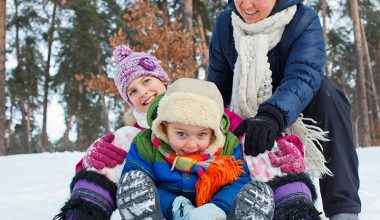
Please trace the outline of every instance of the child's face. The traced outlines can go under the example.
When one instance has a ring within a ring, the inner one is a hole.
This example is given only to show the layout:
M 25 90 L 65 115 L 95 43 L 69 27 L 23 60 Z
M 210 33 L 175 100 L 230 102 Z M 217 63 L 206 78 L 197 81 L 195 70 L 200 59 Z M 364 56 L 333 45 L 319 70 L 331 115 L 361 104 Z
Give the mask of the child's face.
M 264 19 L 264 18 L 268 17 L 276 3 L 276 0 L 234 0 L 235 5 L 239 13 L 247 24 L 252 24 Z
M 140 77 L 133 80 L 129 85 L 126 92 L 128 97 L 132 103 L 136 110 L 142 113 L 146 113 L 151 103 L 155 97 L 166 91 L 166 87 L 167 85 L 157 78 L 148 76 L 146 77 Z
M 165 122 L 166 132 L 168 140 L 170 146 L 177 154 L 181 156 L 195 154 L 199 154 L 203 152 L 210 144 L 211 139 L 213 135 L 212 129 L 197 126 L 187 125 L 180 123 L 171 123 Z

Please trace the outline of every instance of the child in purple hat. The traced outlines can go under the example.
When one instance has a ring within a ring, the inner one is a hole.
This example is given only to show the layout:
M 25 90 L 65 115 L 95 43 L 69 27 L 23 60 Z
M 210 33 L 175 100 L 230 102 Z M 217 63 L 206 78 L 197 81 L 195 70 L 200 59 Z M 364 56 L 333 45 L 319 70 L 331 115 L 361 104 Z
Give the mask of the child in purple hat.
M 166 91 L 170 79 L 155 57 L 143 52 L 135 52 L 125 45 L 119 45 L 114 49 L 113 56 L 116 64 L 116 68 L 114 78 L 116 85 L 122 98 L 131 106 L 131 110 L 126 113 L 124 118 L 128 126 L 122 127 L 113 133 L 109 133 L 94 142 L 88 149 L 84 157 L 76 166 L 76 174 L 72 181 L 70 188 L 71 196 L 55 219 L 109 219 L 116 207 L 116 182 L 119 180 L 123 165 L 124 160 L 134 136 L 139 132 L 149 127 L 146 120 L 146 113 L 148 108 L 155 97 Z

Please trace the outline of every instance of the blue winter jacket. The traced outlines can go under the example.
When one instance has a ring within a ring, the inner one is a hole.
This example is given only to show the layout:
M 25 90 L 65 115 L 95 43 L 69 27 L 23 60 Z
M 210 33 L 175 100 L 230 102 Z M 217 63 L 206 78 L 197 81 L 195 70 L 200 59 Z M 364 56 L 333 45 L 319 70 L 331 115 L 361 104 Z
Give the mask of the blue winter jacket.
M 268 52 L 268 59 L 272 73 L 272 77 L 273 95 L 260 106 L 271 105 L 282 111 L 284 118 L 286 128 L 293 123 L 307 106 L 318 91 L 320 87 L 321 81 L 327 79 L 323 74 L 324 58 L 324 45 L 322 28 L 317 14 L 315 11 L 301 3 L 303 0 L 278 0 L 277 4 L 272 10 L 271 15 L 283 10 L 293 5 L 297 5 L 297 11 L 292 20 L 286 27 L 278 45 Z M 231 14 L 233 10 L 238 14 L 232 0 L 228 8 L 221 13 L 218 18 L 213 32 L 212 39 L 209 50 L 209 59 L 208 76 L 207 80 L 215 83 L 222 94 L 226 106 L 230 103 L 233 83 L 233 70 L 238 55 L 235 49 L 231 19 Z

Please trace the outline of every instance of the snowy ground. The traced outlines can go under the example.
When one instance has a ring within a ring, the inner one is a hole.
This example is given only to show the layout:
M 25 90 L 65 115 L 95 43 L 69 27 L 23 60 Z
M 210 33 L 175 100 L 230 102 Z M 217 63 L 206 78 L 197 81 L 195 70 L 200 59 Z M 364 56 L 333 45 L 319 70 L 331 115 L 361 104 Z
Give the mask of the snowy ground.
M 74 174 L 74 168 L 76 163 L 82 156 L 83 152 L 66 152 L 62 153 L 49 153 L 22 155 L 6 156 L 0 157 L 0 172 L 1 176 L 0 185 L 0 220 L 26 219 L 31 220 L 52 219 L 69 196 L 69 186 L 71 179 Z M 362 200 L 362 212 L 359 219 L 366 220 L 380 219 L 380 192 L 377 188 L 380 184 L 380 177 L 378 169 L 380 166 L 380 147 L 359 148 L 358 151 L 360 166 L 359 168 L 361 181 L 361 187 L 359 192 Z M 116 211 L 112 217 L 113 220 L 121 219 Z

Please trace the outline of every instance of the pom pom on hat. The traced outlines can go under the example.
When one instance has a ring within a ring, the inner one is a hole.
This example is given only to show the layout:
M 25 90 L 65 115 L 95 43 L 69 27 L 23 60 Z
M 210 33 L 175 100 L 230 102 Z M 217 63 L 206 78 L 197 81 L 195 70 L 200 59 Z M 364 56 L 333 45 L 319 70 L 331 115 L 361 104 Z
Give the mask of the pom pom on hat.
M 134 79 L 141 77 L 154 77 L 158 79 L 164 83 L 169 83 L 170 80 L 167 74 L 163 69 L 155 57 L 143 52 L 136 52 L 131 49 L 125 45 L 119 45 L 114 49 L 113 54 L 114 59 L 116 63 L 116 68 L 114 78 L 115 84 L 118 89 L 121 96 L 127 103 L 132 104 L 127 95 L 126 92 L 129 85 Z
M 119 63 L 133 52 L 130 48 L 125 45 L 120 45 L 118 46 L 117 46 L 113 52 L 113 56 L 116 62 Z

